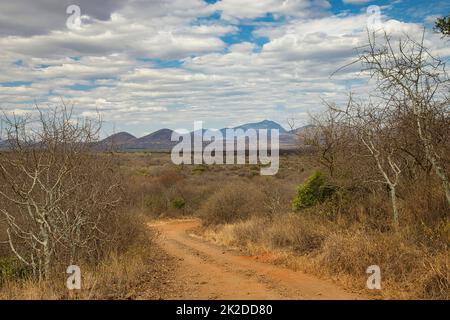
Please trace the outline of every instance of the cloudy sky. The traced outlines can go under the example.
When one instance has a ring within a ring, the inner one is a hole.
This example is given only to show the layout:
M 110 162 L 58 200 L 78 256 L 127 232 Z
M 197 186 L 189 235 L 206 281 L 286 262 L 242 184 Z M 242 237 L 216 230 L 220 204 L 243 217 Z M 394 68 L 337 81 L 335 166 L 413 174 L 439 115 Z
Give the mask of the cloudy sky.
M 450 13 L 450 2 L 443 0 L 407 0 L 385 1 L 355 0 L 208 0 L 13 0 L 0 0 L 0 108 L 9 113 L 21 114 L 29 112 L 35 102 L 42 106 L 58 104 L 62 99 L 75 105 L 77 114 L 90 117 L 99 109 L 105 122 L 104 135 L 116 131 L 127 131 L 139 137 L 162 127 L 191 129 L 195 120 L 203 120 L 206 126 L 217 128 L 267 119 L 286 125 L 286 118 L 295 118 L 298 125 L 308 123 L 308 112 L 316 112 L 321 109 L 321 99 L 341 102 L 349 91 L 362 92 L 367 89 L 367 80 L 358 71 L 357 66 L 345 69 L 330 77 L 336 69 L 354 60 L 355 48 L 366 43 L 366 29 L 376 23 L 389 33 L 419 35 L 424 26 L 431 27 L 435 17 Z M 426 36 L 426 45 L 443 58 L 450 56 L 449 43 L 430 31 Z M 77 19 L 77 10 L 69 5 L 79 6 L 81 18 Z

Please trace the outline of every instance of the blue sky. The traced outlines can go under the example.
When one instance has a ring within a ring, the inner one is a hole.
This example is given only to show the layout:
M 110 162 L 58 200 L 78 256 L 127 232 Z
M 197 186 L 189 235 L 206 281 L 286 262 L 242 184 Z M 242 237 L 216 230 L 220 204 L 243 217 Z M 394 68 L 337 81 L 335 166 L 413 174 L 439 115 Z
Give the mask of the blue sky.
M 0 3 L 0 46 L 3 52 L 0 58 L 0 107 L 8 113 L 23 114 L 31 111 L 34 101 L 44 104 L 58 104 L 61 98 L 74 104 L 78 116 L 89 117 L 100 111 L 105 122 L 104 135 L 110 134 L 113 129 L 141 136 L 163 127 L 191 129 L 194 120 L 203 120 L 206 126 L 218 128 L 271 118 L 285 126 L 287 118 L 295 118 L 298 125 L 307 124 L 309 113 L 320 112 L 323 99 L 339 102 L 344 102 L 349 90 L 364 94 L 370 91 L 370 85 L 355 65 L 330 78 L 331 73 L 355 58 L 354 48 L 364 43 L 367 24 L 374 11 L 367 12 L 368 6 L 378 6 L 382 28 L 393 36 L 410 35 L 417 36 L 425 25 L 429 30 L 426 35 L 426 45 L 443 57 L 449 57 L 448 43 L 430 30 L 436 17 L 450 13 L 449 1 L 427 1 L 407 0 L 385 1 L 349 0 L 260 0 L 256 1 L 228 0 L 214 1 L 192 0 L 160 0 L 146 1 L 124 0 L 78 1 L 82 14 L 80 28 L 72 28 L 67 25 L 67 7 L 72 1 L 58 1 L 46 0 L 34 3 L 23 0 Z

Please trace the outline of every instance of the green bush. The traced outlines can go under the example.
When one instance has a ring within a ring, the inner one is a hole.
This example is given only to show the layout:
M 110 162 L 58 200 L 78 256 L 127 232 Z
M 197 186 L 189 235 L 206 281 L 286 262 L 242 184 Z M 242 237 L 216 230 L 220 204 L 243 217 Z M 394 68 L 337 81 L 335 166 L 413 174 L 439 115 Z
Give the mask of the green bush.
M 177 198 L 172 200 L 172 206 L 177 209 L 183 209 L 185 207 L 186 203 L 184 199 L 182 198 Z
M 293 201 L 293 209 L 296 210 L 312 206 L 318 203 L 322 202 L 331 196 L 334 192 L 334 188 L 328 184 L 326 177 L 319 171 L 317 171 L 307 179 L 305 183 L 299 186 L 297 190 L 297 194 Z
M 200 174 L 206 171 L 207 171 L 207 166 L 203 164 L 199 164 L 201 165 L 196 165 L 192 170 L 193 173 L 198 173 Z
M 0 283 L 4 282 L 7 279 L 14 279 L 23 278 L 28 274 L 30 270 L 22 263 L 16 258 L 14 257 L 7 257 L 3 258 L 0 258 Z

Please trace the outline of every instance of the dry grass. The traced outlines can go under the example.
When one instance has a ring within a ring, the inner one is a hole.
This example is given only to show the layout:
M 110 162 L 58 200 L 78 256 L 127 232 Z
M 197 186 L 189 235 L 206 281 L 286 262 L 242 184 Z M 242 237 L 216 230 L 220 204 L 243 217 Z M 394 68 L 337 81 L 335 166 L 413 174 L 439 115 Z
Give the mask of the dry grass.
M 400 230 L 395 233 L 390 223 L 390 208 L 384 193 L 369 193 L 363 188 L 337 194 L 332 200 L 298 212 L 291 212 L 291 204 L 297 185 L 301 183 L 317 168 L 308 156 L 289 155 L 281 157 L 281 167 L 278 176 L 262 177 L 253 173 L 257 171 L 250 166 L 225 165 L 219 166 L 175 166 L 170 163 L 170 155 L 159 153 L 120 154 L 119 160 L 126 180 L 125 190 L 128 201 L 127 215 L 121 215 L 116 222 L 121 225 L 115 238 L 121 239 L 120 246 L 99 265 L 83 267 L 83 290 L 70 298 L 64 286 L 66 275 L 62 269 L 60 280 L 49 283 L 37 283 L 25 280 L 7 281 L 0 291 L 0 298 L 101 299 L 117 298 L 122 299 L 143 297 L 138 292 L 145 287 L 155 288 L 146 293 L 145 297 L 160 298 L 168 288 L 153 280 L 171 274 L 161 270 L 164 258 L 153 254 L 157 249 L 148 241 L 138 240 L 137 234 L 143 235 L 141 214 L 152 217 L 201 216 L 206 225 L 201 234 L 212 241 L 266 257 L 268 262 L 279 263 L 324 277 L 333 279 L 347 287 L 377 298 L 396 298 L 449 299 L 449 264 L 448 245 L 450 241 L 447 208 L 436 181 L 423 179 L 420 184 L 411 181 L 409 190 L 401 190 L 401 203 Z M 366 268 L 374 264 L 380 265 L 382 272 L 382 291 L 365 290 L 367 277 Z M 186 204 L 182 209 L 172 206 L 172 200 L 183 198 Z
M 399 298 L 448 299 L 449 273 L 448 245 L 449 241 L 449 229 L 447 208 L 437 181 L 430 177 L 419 177 L 404 185 L 410 185 L 409 189 L 400 189 L 401 200 L 400 230 L 396 233 L 391 224 L 391 213 L 386 191 L 381 189 L 374 194 L 363 187 L 352 189 L 351 181 L 335 179 L 335 183 L 344 185 L 351 191 L 341 190 L 329 201 L 298 212 L 291 212 L 291 204 L 297 185 L 301 183 L 316 169 L 310 156 L 289 155 L 281 158 L 280 173 L 273 177 L 262 177 L 253 174 L 253 166 L 185 166 L 181 168 L 166 164 L 159 153 L 160 163 L 151 160 L 141 161 L 154 164 L 146 167 L 147 175 L 138 177 L 152 186 L 142 191 L 166 201 L 157 216 L 198 215 L 204 220 L 203 236 L 212 241 L 259 255 L 269 254 L 271 262 L 280 263 L 325 277 L 332 278 L 349 288 L 377 298 Z M 374 264 L 380 265 L 382 272 L 382 292 L 376 292 L 365 289 L 367 277 L 366 268 Z M 167 199 L 181 194 L 186 201 L 186 211 L 182 212 L 171 209 Z M 162 181 L 160 176 L 168 174 Z
M 156 286 L 158 279 L 170 276 L 170 270 L 164 269 L 166 256 L 157 253 L 160 251 L 153 242 L 154 234 L 149 231 L 145 224 L 146 217 L 133 192 L 145 190 L 152 184 L 145 184 L 133 170 L 128 171 L 123 161 L 133 168 L 133 163 L 148 165 L 147 155 L 143 159 L 139 157 L 130 159 L 129 155 L 120 155 L 118 159 L 125 182 L 121 196 L 127 199 L 119 210 L 110 214 L 106 223 L 101 225 L 102 232 L 108 236 L 108 240 L 103 242 L 101 255 L 72 262 L 62 259 L 56 263 L 52 263 L 52 273 L 48 280 L 39 281 L 33 277 L 29 270 L 22 271 L 23 267 L 15 262 L 9 248 L 5 244 L 0 244 L 0 299 L 123 299 L 139 297 L 140 293 L 134 289 L 142 282 L 146 282 L 146 298 L 158 298 L 163 296 L 165 289 L 160 286 L 152 292 L 152 288 Z M 81 267 L 82 277 L 82 291 L 74 291 L 70 294 L 66 287 L 67 274 L 66 269 L 69 264 L 75 264 Z M 160 175 L 155 174 L 155 179 L 159 179 L 161 184 L 169 185 L 179 177 L 164 172 Z M 0 229 L 0 240 L 4 240 L 5 231 Z M 136 181 L 138 186 L 132 187 Z
M 145 252 L 133 251 L 120 255 L 113 253 L 98 266 L 95 269 L 88 266 L 80 266 L 82 274 L 82 290 L 70 292 L 65 286 L 66 276 L 62 271 L 60 276 L 55 277 L 50 281 L 43 281 L 39 282 L 32 279 L 27 279 L 7 281 L 2 287 L 0 294 L 0 299 L 30 299 L 34 300 L 43 299 L 94 299 L 123 298 L 122 295 L 135 285 L 136 279 L 146 271 L 146 265 L 144 260 Z M 148 246 L 143 248 L 143 250 L 152 250 Z
M 450 268 L 448 252 L 444 251 L 434 253 L 425 247 L 417 246 L 408 239 L 408 234 L 370 232 L 357 228 L 345 230 L 315 217 L 302 216 L 293 213 L 281 215 L 274 219 L 265 219 L 253 217 L 245 221 L 207 228 L 203 233 L 204 237 L 217 243 L 241 249 L 253 255 L 272 253 L 272 263 L 279 263 L 324 277 L 330 277 L 351 289 L 364 293 L 369 296 L 388 299 L 408 299 L 412 298 L 433 299 L 449 299 Z M 364 288 L 367 279 L 366 268 L 371 265 L 379 265 L 382 271 L 382 291 L 374 292 Z
M 43 281 L 39 282 L 32 279 L 12 279 L 4 283 L 0 291 L 0 299 L 23 299 L 32 300 L 49 299 L 53 300 L 66 299 L 159 299 L 163 297 L 170 288 L 167 287 L 167 279 L 173 276 L 174 261 L 164 253 L 152 241 L 153 235 L 148 234 L 147 241 L 132 246 L 124 253 L 113 252 L 97 266 L 80 265 L 82 275 L 81 290 L 69 291 L 66 287 L 66 280 L 68 275 L 61 271 L 60 275 L 53 277 L 51 281 Z

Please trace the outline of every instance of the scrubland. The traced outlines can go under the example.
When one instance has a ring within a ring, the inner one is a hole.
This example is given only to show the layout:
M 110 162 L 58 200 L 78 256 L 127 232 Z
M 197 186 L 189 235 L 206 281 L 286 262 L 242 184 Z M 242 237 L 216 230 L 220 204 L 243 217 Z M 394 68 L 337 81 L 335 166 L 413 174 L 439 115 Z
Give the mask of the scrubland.
M 155 233 L 145 227 L 145 220 L 190 217 L 199 217 L 204 225 L 196 232 L 205 239 L 237 248 L 251 255 L 261 255 L 264 259 L 332 279 L 344 286 L 373 298 L 430 299 L 450 299 L 450 269 L 449 252 L 450 230 L 450 151 L 449 80 L 443 63 L 431 56 L 423 45 L 408 38 L 393 47 L 387 35 L 380 46 L 371 39 L 359 56 L 362 68 L 374 80 L 374 91 L 367 98 L 350 95 L 346 106 L 324 101 L 325 111 L 312 116 L 310 130 L 299 133 L 299 150 L 281 156 L 279 172 L 273 176 L 260 176 L 260 165 L 173 165 L 167 153 L 94 153 L 90 151 L 95 131 L 90 122 L 74 123 L 67 118 L 67 110 L 63 109 L 62 116 L 41 114 L 39 135 L 30 137 L 26 119 L 12 119 L 7 134 L 13 148 L 0 153 L 0 298 L 136 298 L 135 289 L 147 282 L 148 297 L 163 297 L 168 288 L 160 280 L 170 273 L 172 263 L 153 241 Z M 82 266 L 84 283 L 83 290 L 70 297 L 65 289 L 66 267 L 71 264 Z M 382 290 L 366 290 L 366 268 L 377 264 L 381 270 Z
M 299 186 L 321 167 L 310 152 L 301 152 L 281 156 L 280 172 L 275 176 L 263 177 L 259 175 L 259 167 L 248 165 L 194 165 L 176 166 L 171 163 L 169 153 L 123 153 L 114 155 L 123 180 L 124 204 L 115 228 L 122 233 L 106 256 L 100 261 L 83 265 L 83 290 L 71 297 L 65 286 L 66 273 L 63 265 L 50 280 L 36 282 L 18 261 L 12 257 L 6 246 L 2 246 L 2 298 L 134 298 L 139 296 L 135 291 L 148 276 L 153 283 L 146 283 L 157 288 L 149 297 L 162 297 L 165 289 L 159 281 L 171 266 L 170 258 L 165 257 L 151 240 L 157 236 L 145 227 L 145 220 L 196 217 L 202 218 L 203 228 L 195 231 L 204 239 L 242 250 L 247 254 L 264 256 L 271 263 L 281 264 L 326 278 L 330 278 L 343 286 L 375 298 L 401 298 L 448 299 L 450 275 L 448 248 L 449 240 L 448 207 L 435 179 L 424 181 L 402 195 L 398 229 L 394 229 L 391 219 L 388 190 L 376 194 L 362 190 L 341 190 L 323 202 L 297 210 L 292 207 Z M 382 290 L 367 290 L 364 285 L 367 278 L 366 268 L 371 265 L 379 265 L 382 271 Z
M 202 219 L 204 227 L 196 232 L 205 239 L 224 245 L 237 248 L 251 255 L 259 255 L 273 263 L 281 264 L 334 280 L 342 285 L 375 298 L 399 298 L 448 299 L 450 275 L 448 250 L 449 238 L 448 207 L 438 182 L 433 177 L 414 186 L 409 193 L 402 193 L 399 224 L 396 228 L 392 222 L 388 191 L 382 187 L 377 194 L 364 190 L 342 189 L 324 201 L 305 208 L 293 209 L 293 203 L 297 193 L 297 187 L 321 167 L 314 155 L 308 151 L 281 156 L 280 172 L 275 176 L 265 177 L 259 176 L 257 166 L 218 165 L 212 166 L 191 165 L 182 167 L 171 165 L 168 154 L 121 154 L 122 167 L 133 177 L 130 186 L 141 211 L 150 218 L 165 219 L 196 216 Z M 366 268 L 372 265 L 379 265 L 382 272 L 382 290 L 368 290 L 365 283 L 367 279 Z M 338 181 L 330 180 L 329 184 L 338 185 Z

